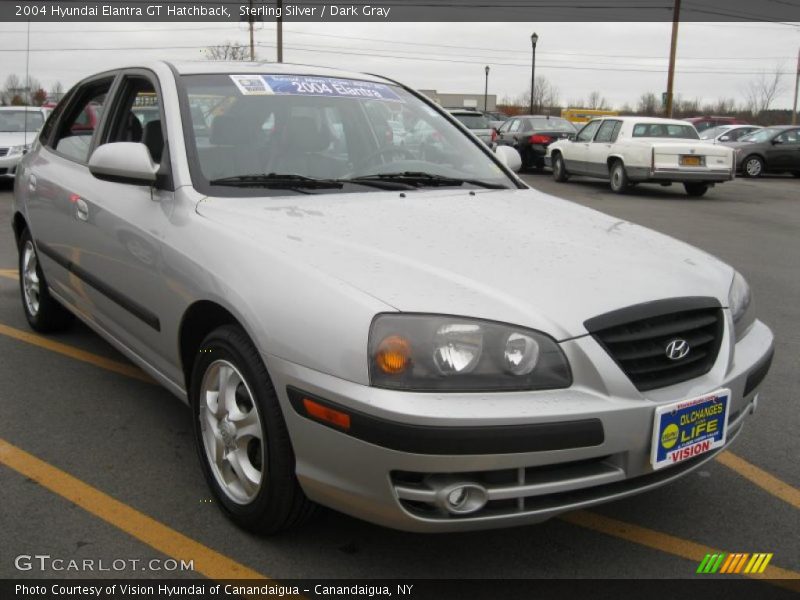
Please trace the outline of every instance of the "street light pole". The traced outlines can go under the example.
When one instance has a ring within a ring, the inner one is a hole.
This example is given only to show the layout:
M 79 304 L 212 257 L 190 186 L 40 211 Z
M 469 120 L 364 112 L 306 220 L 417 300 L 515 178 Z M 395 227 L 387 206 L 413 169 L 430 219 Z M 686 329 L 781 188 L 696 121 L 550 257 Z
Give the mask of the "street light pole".
M 535 80 L 535 65 L 536 47 L 538 40 L 538 36 L 535 32 L 531 35 L 532 51 L 532 57 L 531 80 L 530 109 L 529 114 L 533 114 L 534 102 Z
M 485 68 L 485 81 L 484 104 L 484 111 L 487 111 L 488 89 L 488 78 L 490 70 L 490 67 L 487 65 Z

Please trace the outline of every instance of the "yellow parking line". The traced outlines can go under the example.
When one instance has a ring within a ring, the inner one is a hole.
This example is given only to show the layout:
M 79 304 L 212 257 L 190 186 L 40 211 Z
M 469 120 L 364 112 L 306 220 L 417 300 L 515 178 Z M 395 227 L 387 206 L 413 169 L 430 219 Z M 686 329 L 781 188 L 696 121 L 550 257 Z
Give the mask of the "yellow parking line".
M 17 269 L 0 269 L 0 277 L 16 280 L 18 280 L 18 273 Z
M 699 563 L 708 554 L 719 553 L 719 550 L 700 544 L 664 533 L 587 511 L 578 511 L 561 515 L 561 519 L 569 523 L 600 532 L 613 537 L 619 538 L 663 552 Z M 774 566 L 770 564 L 763 573 L 749 573 L 745 576 L 758 579 L 764 579 L 777 586 L 800 592 L 800 573 Z
M 727 451 L 721 453 L 717 456 L 716 460 L 774 496 L 786 502 L 795 508 L 800 510 L 800 490 L 786 483 L 737 456 Z
M 268 580 L 263 575 L 184 535 L 32 455 L 0 438 L 0 463 L 33 480 L 58 495 L 146 544 L 161 553 L 180 561 L 194 561 L 194 571 L 214 580 L 235 579 L 249 579 Z
M 136 379 L 150 383 L 154 383 L 152 379 L 137 367 L 131 364 L 127 364 L 100 356 L 50 339 L 46 337 L 0 324 L 0 334 L 7 337 L 43 348 L 83 362 L 89 363 L 104 369 Z

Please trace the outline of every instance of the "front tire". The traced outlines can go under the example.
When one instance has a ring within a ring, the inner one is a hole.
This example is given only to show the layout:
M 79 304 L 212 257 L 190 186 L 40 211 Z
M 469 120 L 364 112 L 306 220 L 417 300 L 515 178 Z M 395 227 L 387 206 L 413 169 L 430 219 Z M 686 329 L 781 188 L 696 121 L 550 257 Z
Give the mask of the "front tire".
M 746 157 L 742 164 L 743 165 L 742 170 L 745 177 L 756 178 L 763 176 L 765 165 L 763 159 L 755 154 L 750 156 Z
M 227 325 L 214 330 L 202 343 L 192 371 L 190 394 L 193 413 L 195 439 L 203 472 L 216 500 L 227 515 L 240 527 L 261 534 L 273 534 L 298 526 L 313 514 L 315 506 L 304 494 L 295 475 L 295 458 L 277 395 L 259 353 L 240 326 Z
M 51 296 L 38 259 L 38 255 L 29 231 L 26 227 L 20 236 L 18 269 L 21 299 L 26 318 L 31 328 L 40 333 L 45 333 L 63 330 L 73 322 L 74 316 L 68 311 Z
M 700 197 L 704 195 L 709 188 L 708 184 L 704 183 L 688 183 L 687 181 L 684 185 L 687 195 L 694 197 Z
M 623 194 L 628 190 L 629 184 L 628 176 L 623 163 L 618 160 L 612 164 L 610 172 L 610 186 L 613 192 L 619 194 Z
M 569 178 L 562 155 L 560 153 L 556 153 L 552 158 L 552 163 L 553 177 L 556 182 L 566 182 Z

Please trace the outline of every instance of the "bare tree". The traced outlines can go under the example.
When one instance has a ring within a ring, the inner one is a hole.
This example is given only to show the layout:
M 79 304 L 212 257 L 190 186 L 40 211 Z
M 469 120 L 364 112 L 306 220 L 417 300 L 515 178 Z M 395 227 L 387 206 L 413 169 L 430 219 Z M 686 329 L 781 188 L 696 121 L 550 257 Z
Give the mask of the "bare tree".
M 544 76 L 540 76 L 535 78 L 535 86 L 533 98 L 533 110 L 534 114 L 546 112 L 559 104 L 559 98 L 560 94 L 558 88 L 552 84 Z M 529 85 L 526 91 L 522 96 L 517 98 L 517 103 L 521 106 L 529 106 L 531 98 L 531 90 Z
M 716 101 L 713 107 L 713 113 L 717 115 L 721 115 L 734 114 L 737 109 L 736 101 L 732 98 L 721 98 Z
M 754 116 L 770 109 L 777 96 L 783 91 L 782 80 L 782 71 L 779 66 L 773 71 L 767 72 L 763 72 L 757 77 L 749 82 L 744 90 L 745 100 L 745 106 Z
M 10 105 L 15 96 L 19 96 L 22 89 L 22 83 L 19 77 L 14 74 L 10 74 L 6 79 L 2 91 L 0 94 L 0 102 L 4 105 Z
M 602 96 L 600 92 L 595 90 L 590 93 L 588 99 L 587 103 L 586 108 L 594 110 L 603 110 L 609 108 L 606 99 Z
M 230 42 L 225 42 L 224 44 L 215 46 L 210 46 L 205 49 L 207 59 L 217 61 L 248 61 L 250 58 L 249 47 L 247 46 Z
M 52 101 L 56 102 L 60 101 L 64 94 L 64 89 L 63 85 L 60 81 L 56 81 L 51 87 L 49 92 L 49 96 Z
M 637 104 L 637 112 L 641 114 L 651 116 L 655 115 L 661 111 L 660 102 L 656 95 L 652 92 L 646 92 L 641 95 Z

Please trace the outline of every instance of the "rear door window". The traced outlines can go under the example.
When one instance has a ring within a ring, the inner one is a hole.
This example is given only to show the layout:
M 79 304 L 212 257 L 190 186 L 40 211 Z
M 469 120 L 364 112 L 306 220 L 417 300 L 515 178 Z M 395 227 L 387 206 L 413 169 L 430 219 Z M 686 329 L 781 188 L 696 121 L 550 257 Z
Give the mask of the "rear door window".
M 87 84 L 76 92 L 75 102 L 71 104 L 64 117 L 59 123 L 56 134 L 51 143 L 51 148 L 66 158 L 82 163 L 87 163 L 95 133 L 99 126 L 107 96 L 113 82 L 113 77 L 104 80 Z

